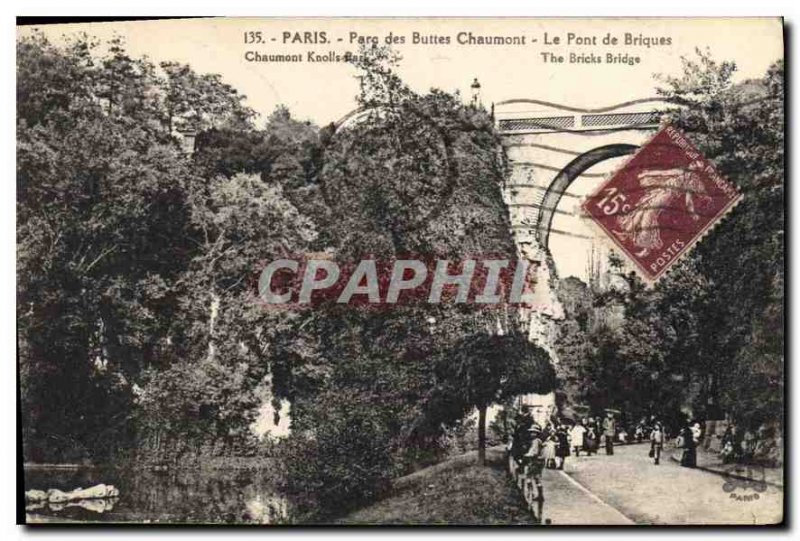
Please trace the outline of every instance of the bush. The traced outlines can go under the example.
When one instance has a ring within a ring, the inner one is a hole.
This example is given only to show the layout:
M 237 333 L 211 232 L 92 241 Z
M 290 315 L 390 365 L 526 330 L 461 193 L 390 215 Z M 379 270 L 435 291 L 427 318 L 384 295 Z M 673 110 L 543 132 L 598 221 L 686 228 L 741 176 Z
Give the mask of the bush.
M 342 515 L 382 496 L 388 488 L 393 474 L 390 435 L 378 416 L 375 405 L 348 397 L 327 393 L 318 397 L 314 411 L 314 428 L 293 432 L 281 449 L 287 475 L 287 490 L 297 506 L 299 520 L 304 522 L 312 517 L 317 521 Z

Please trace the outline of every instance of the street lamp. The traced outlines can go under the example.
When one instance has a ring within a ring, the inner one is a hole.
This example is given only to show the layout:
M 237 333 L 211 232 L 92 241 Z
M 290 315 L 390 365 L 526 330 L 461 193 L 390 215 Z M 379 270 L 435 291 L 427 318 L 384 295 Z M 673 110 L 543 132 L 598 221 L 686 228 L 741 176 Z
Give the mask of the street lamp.
M 471 85 L 471 104 L 473 107 L 477 107 L 481 105 L 480 98 L 480 92 L 481 86 L 476 76 Z

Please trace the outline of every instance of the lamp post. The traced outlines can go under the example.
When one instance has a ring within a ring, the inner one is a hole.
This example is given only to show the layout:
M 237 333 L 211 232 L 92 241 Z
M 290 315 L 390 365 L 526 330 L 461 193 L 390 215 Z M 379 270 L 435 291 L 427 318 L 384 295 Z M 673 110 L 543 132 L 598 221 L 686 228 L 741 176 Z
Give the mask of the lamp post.
M 481 104 L 480 98 L 480 94 L 481 86 L 476 76 L 470 86 L 471 90 L 471 106 L 478 108 Z

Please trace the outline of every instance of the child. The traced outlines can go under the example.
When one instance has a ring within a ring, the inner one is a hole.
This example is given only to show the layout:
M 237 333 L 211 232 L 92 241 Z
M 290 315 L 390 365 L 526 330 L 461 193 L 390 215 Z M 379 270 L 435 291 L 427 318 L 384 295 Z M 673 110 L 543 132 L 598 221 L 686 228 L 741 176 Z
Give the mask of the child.
M 580 456 L 579 454 L 582 449 L 584 449 L 584 436 L 586 432 L 586 428 L 580 423 L 576 423 L 574 427 L 570 431 L 570 436 L 571 444 L 574 450 L 575 456 Z
M 650 436 L 651 442 L 651 457 L 654 458 L 654 464 L 657 465 L 660 463 L 660 458 L 665 438 L 663 430 L 660 424 L 656 423 Z
M 720 454 L 721 455 L 723 464 L 727 464 L 733 461 L 735 457 L 733 441 L 729 440 L 724 443 L 724 444 Z
M 556 436 L 554 434 L 549 436 L 544 443 L 543 452 L 543 458 L 545 462 L 545 466 L 548 468 L 553 469 L 556 467 L 556 456 L 557 444 L 558 444 Z

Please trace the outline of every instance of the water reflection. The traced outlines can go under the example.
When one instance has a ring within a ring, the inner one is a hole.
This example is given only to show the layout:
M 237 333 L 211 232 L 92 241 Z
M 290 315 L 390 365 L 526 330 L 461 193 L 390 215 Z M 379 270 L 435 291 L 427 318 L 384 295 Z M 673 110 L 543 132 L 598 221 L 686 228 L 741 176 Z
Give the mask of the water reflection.
M 119 488 L 120 494 L 118 498 L 79 501 L 59 504 L 47 503 L 33 503 L 26 507 L 29 514 L 73 520 L 154 523 L 212 523 L 279 524 L 289 521 L 290 512 L 287 500 L 279 493 L 275 472 L 264 470 L 178 470 L 159 472 L 138 468 L 84 468 L 75 470 L 25 469 L 25 490 L 54 488 L 66 491 L 101 483 L 112 484 Z
M 107 512 L 112 510 L 119 500 L 118 496 L 113 498 L 93 499 L 89 499 L 76 501 L 56 503 L 57 502 L 38 502 L 26 504 L 26 512 L 35 512 L 52 515 L 53 513 L 57 514 L 70 507 L 79 507 L 98 514 Z

